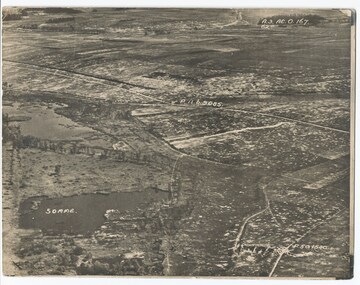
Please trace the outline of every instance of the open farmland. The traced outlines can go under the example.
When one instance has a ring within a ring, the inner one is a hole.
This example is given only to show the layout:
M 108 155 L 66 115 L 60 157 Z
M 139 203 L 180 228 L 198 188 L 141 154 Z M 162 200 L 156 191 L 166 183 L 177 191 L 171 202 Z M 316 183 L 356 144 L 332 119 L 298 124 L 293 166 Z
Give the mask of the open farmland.
M 105 275 L 293 277 L 317 277 L 348 278 L 352 276 L 352 251 L 350 239 L 350 122 L 351 12 L 335 10 L 167 9 L 63 8 L 6 8 L 3 17 L 3 211 L 4 271 L 7 275 Z M 265 17 L 309 18 L 309 24 L 259 25 Z

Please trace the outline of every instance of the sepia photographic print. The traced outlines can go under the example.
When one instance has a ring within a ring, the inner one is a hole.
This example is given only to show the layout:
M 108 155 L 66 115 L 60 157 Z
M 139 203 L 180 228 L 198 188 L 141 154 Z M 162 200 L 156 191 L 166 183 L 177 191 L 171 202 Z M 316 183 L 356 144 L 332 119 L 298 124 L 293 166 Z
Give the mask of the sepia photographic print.
M 152 276 L 268 277 L 349 279 L 353 277 L 354 105 L 355 11 L 339 9 L 222 9 L 35 7 L 4 7 L 2 11 L 2 135 L 2 205 L 3 273 L 8 276 L 51 275 Z

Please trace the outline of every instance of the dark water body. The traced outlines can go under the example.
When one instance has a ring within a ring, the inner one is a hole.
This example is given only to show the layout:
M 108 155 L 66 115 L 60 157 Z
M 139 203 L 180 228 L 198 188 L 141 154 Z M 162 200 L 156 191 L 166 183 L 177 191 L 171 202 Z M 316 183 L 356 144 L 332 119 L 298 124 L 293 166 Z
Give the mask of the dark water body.
M 165 200 L 169 197 L 167 192 L 151 190 L 147 190 L 142 192 L 124 192 L 105 194 L 98 193 L 59 198 L 51 198 L 38 197 L 30 198 L 21 203 L 20 208 L 20 218 L 19 222 L 20 228 L 29 229 L 41 229 L 44 233 L 51 234 L 58 234 L 62 233 L 71 234 L 90 234 L 100 227 L 106 220 L 105 216 L 106 210 L 113 209 L 121 211 L 130 211 L 139 208 L 144 208 L 156 201 Z

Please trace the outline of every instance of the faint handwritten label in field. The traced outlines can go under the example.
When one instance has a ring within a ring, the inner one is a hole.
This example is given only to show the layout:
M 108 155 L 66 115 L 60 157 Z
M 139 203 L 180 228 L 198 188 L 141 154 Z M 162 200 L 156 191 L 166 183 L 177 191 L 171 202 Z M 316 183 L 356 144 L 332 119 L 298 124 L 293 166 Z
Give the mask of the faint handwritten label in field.
M 243 244 L 241 247 L 241 251 L 244 253 L 248 252 L 249 253 L 255 253 L 259 254 L 264 255 L 268 253 L 282 254 L 291 255 L 294 250 L 299 250 L 303 252 L 305 251 L 310 252 L 330 252 L 328 251 L 335 249 L 325 245 L 315 244 L 294 244 L 290 246 L 286 246 L 280 247 L 264 244 Z
M 68 209 L 61 209 L 63 208 L 57 209 L 53 209 L 47 208 L 45 212 L 45 214 L 49 214 L 47 215 L 54 214 L 75 214 L 77 213 L 74 208 Z
M 316 251 L 314 252 L 323 251 L 327 251 L 331 248 L 325 245 L 313 244 L 295 244 L 291 246 L 291 249 L 298 249 L 296 248 L 303 250 Z
M 201 100 L 197 99 L 197 100 L 190 99 L 192 100 L 182 99 L 179 101 L 174 101 L 171 103 L 176 104 L 183 104 L 194 105 L 203 106 L 216 107 L 218 108 L 223 106 L 224 105 L 220 102 L 213 101 Z
M 301 25 L 305 26 L 310 24 L 310 20 L 305 18 L 296 18 L 290 17 L 278 18 L 272 17 L 270 18 L 264 18 L 259 21 L 259 24 L 264 25 Z

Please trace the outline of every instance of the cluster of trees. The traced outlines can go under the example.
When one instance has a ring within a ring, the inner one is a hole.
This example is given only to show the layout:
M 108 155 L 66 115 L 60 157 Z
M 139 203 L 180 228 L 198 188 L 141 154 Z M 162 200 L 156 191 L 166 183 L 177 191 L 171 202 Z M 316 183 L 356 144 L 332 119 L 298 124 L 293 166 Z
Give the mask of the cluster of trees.
M 21 136 L 20 129 L 20 127 L 18 126 L 10 126 L 9 124 L 10 120 L 8 114 L 4 114 L 4 112 L 2 116 L 3 122 L 3 142 L 5 143 L 11 141 L 16 142 L 14 141 L 18 141 Z
M 23 10 L 27 11 L 31 11 L 42 12 L 50 14 L 75 14 L 82 13 L 82 11 L 77 9 L 72 8 L 58 7 L 41 8 L 37 8 L 33 7 L 35 8 L 27 8 Z
M 46 21 L 46 23 L 60 23 L 73 21 L 76 19 L 73 17 L 61 17 L 57 18 L 51 18 Z
M 27 16 L 28 14 L 25 9 L 17 8 L 4 8 L 3 11 L 2 20 L 4 21 L 19 20 L 23 17 L 21 16 Z
M 152 163 L 167 167 L 173 165 L 173 160 L 159 153 L 146 153 L 130 151 L 125 151 L 115 150 L 76 144 L 64 141 L 54 141 L 41 139 L 33 136 L 25 136 L 21 135 L 20 126 L 9 126 L 9 118 L 7 114 L 3 114 L 3 142 L 13 142 L 14 146 L 18 148 L 37 148 L 46 151 L 53 151 L 57 153 L 84 154 L 93 155 L 97 155 L 101 158 L 112 158 L 124 161 L 128 161 L 141 164 Z
M 128 259 L 121 255 L 115 260 L 104 261 L 98 260 L 90 260 L 86 262 L 82 262 L 77 269 L 77 274 L 82 275 L 136 275 L 140 276 L 149 275 L 159 275 L 162 271 L 162 267 L 160 262 L 151 265 L 145 264 L 143 258 L 134 258 Z

